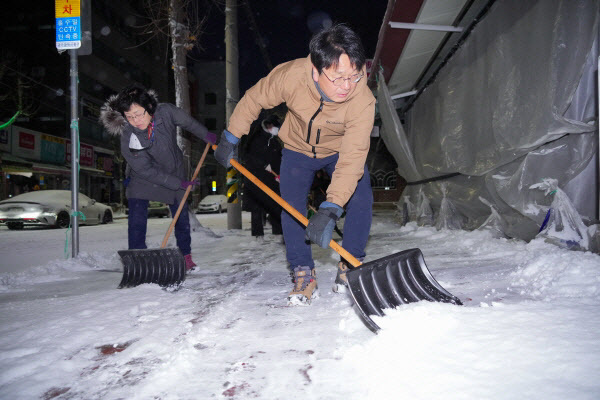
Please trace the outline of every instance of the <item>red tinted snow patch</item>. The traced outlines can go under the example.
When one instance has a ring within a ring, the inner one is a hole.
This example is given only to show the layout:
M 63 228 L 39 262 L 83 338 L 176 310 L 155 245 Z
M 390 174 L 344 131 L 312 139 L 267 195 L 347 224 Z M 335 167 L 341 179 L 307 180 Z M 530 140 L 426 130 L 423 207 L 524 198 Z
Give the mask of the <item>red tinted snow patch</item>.
M 257 351 L 257 352 L 249 357 L 249 358 L 253 359 L 251 358 L 255 358 L 256 355 L 261 354 L 267 354 L 263 351 Z
M 65 388 L 52 388 L 45 392 L 42 398 L 45 400 L 49 400 L 57 397 L 69 391 L 71 387 L 67 387 Z
M 299 370 L 300 372 L 306 380 L 307 382 L 307 384 L 312 382 L 312 381 L 308 373 L 310 369 L 314 368 L 309 364 L 305 366 L 305 368 Z
M 233 397 L 239 394 L 240 391 L 244 391 L 249 385 L 246 383 L 242 383 L 244 384 L 234 386 L 224 391 L 222 394 L 227 397 Z
M 131 341 L 123 344 L 105 345 L 96 348 L 100 350 L 101 355 L 110 355 L 124 351 L 127 348 L 135 341 Z

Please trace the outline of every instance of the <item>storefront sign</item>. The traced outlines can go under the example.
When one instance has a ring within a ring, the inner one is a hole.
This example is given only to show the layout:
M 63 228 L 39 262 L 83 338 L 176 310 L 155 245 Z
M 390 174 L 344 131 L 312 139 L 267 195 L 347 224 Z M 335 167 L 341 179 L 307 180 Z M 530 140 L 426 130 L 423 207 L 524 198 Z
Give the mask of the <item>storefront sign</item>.
M 79 163 L 81 166 L 94 167 L 94 150 L 93 146 L 82 143 L 80 143 L 80 152 Z M 66 160 L 69 165 L 71 162 L 71 140 L 67 138 L 66 143 Z
M 8 128 L 0 130 L 0 150 L 2 150 L 7 152 L 11 152 L 11 129 L 9 126 Z
M 34 134 L 32 134 L 25 132 L 19 132 L 19 147 L 23 149 L 32 150 L 34 150 L 36 146 L 36 138 Z
M 65 162 L 65 139 L 49 135 L 41 134 L 41 161 L 50 163 L 54 164 L 63 165 Z
M 21 157 L 33 160 L 40 160 L 40 139 L 41 133 L 39 132 L 13 126 L 12 128 L 13 146 L 12 154 L 18 157 Z

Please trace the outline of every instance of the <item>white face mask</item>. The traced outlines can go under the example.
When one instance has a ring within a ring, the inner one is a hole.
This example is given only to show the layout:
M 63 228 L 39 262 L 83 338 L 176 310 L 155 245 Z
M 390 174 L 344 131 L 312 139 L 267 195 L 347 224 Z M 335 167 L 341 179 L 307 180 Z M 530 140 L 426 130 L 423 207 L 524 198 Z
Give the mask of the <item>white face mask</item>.
M 279 128 L 278 128 L 274 126 L 272 128 L 268 130 L 269 133 L 274 136 L 277 136 L 279 131 Z

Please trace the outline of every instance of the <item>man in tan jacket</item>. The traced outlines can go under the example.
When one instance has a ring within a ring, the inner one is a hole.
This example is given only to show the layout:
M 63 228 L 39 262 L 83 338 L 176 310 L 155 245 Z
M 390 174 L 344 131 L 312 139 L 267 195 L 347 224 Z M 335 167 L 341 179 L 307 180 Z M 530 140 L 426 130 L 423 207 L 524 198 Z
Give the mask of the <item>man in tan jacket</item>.
M 371 223 L 373 199 L 368 171 L 365 164 L 370 144 L 370 134 L 374 121 L 375 99 L 366 84 L 364 51 L 359 36 L 346 25 L 338 24 L 319 32 L 310 40 L 310 56 L 278 65 L 268 75 L 247 91 L 236 107 L 223 134 L 215 156 L 222 165 L 228 167 L 240 137 L 248 133 L 250 126 L 263 109 L 270 109 L 285 102 L 289 110 L 278 134 L 284 145 L 280 174 L 280 189 L 283 198 L 295 208 L 306 215 L 308 195 L 315 173 L 323 168 L 331 178 L 326 201 L 320 204 L 319 210 L 310 220 L 307 229 L 284 210 L 281 218 L 288 262 L 294 277 L 295 286 L 288 298 L 291 304 L 308 303 L 318 296 L 316 276 L 309 240 L 323 247 L 328 247 L 336 223 L 346 208 L 343 247 L 358 259 L 363 259 Z M 333 290 L 340 291 L 347 285 L 345 274 L 349 266 L 343 259 L 338 265 L 338 272 Z

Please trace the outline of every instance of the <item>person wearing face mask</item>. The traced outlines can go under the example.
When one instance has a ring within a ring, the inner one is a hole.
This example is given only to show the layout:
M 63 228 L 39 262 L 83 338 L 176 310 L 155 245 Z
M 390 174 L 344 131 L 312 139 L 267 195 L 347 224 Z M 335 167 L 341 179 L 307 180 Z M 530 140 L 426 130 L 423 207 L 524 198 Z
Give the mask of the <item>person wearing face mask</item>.
M 244 145 L 244 166 L 262 182 L 279 195 L 279 178 L 282 150 L 277 135 L 280 124 L 277 115 L 273 114 L 262 121 L 260 126 L 251 134 L 247 138 Z M 259 241 L 264 241 L 264 229 L 263 222 L 266 214 L 271 225 L 273 235 L 282 235 L 281 218 L 282 207 L 248 179 L 244 178 L 244 197 L 245 205 L 251 213 L 251 235 Z
M 263 130 L 269 133 L 273 136 L 277 136 L 279 131 L 279 126 L 275 126 L 273 121 L 270 121 L 265 119 L 261 124 Z
M 199 183 L 186 181 L 183 154 L 177 143 L 177 127 L 187 130 L 206 143 L 217 144 L 217 136 L 181 109 L 169 103 L 159 103 L 155 92 L 138 85 L 132 85 L 123 89 L 116 95 L 111 96 L 101 109 L 100 120 L 110 134 L 120 135 L 121 152 L 127 163 L 127 176 L 126 195 L 129 207 L 128 224 L 128 249 L 146 249 L 146 238 L 148 207 L 149 201 L 159 201 L 168 204 L 171 210 L 171 215 L 175 215 L 187 187 Z M 191 270 L 196 266 L 191 257 L 191 241 L 187 202 L 175 226 L 175 234 L 177 245 L 184 256 L 187 270 Z
M 214 156 L 223 166 L 229 166 L 240 138 L 246 134 L 263 109 L 270 109 L 284 102 L 289 110 L 277 136 L 284 142 L 281 167 L 280 186 L 282 197 L 298 211 L 306 213 L 308 195 L 316 171 L 323 169 L 331 178 L 331 183 L 327 189 L 326 200 L 320 204 L 318 211 L 312 216 L 306 229 L 287 212 L 282 212 L 282 223 L 288 264 L 294 277 L 294 286 L 288 297 L 289 304 L 308 303 L 318 295 L 316 275 L 309 240 L 323 247 L 327 247 L 337 221 L 346 209 L 343 243 L 343 247 L 359 260 L 363 260 L 371 223 L 373 198 L 368 170 L 365 164 L 370 145 L 370 133 L 374 124 L 375 99 L 366 83 L 365 56 L 360 37 L 345 24 L 336 24 L 315 34 L 309 44 L 310 53 L 308 57 L 280 64 L 244 94 L 230 118 L 228 126 L 221 136 L 221 142 Z M 348 264 L 341 259 L 333 289 L 338 292 L 345 289 Z

